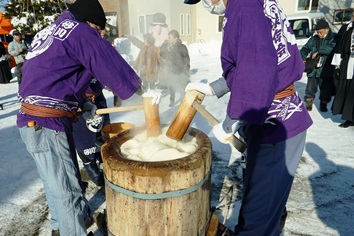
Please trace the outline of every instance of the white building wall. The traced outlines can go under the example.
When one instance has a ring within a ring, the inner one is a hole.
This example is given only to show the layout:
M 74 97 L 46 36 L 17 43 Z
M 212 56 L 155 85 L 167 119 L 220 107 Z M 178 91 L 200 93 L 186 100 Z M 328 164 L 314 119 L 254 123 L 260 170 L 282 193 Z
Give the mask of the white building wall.
M 297 4 L 297 0 L 278 0 L 284 11 L 286 15 L 290 15 L 295 13 L 296 12 Z
M 181 36 L 181 40 L 187 43 L 200 42 L 208 42 L 214 40 L 222 40 L 222 33 L 218 31 L 218 16 L 210 14 L 209 12 L 205 10 L 202 3 L 199 3 L 195 5 L 185 5 L 182 0 L 156 0 L 152 1 L 140 0 L 128 0 L 129 8 L 129 14 L 130 34 L 139 34 L 139 15 L 151 15 L 157 12 L 160 12 L 166 15 L 166 22 L 171 30 L 174 29 L 181 33 L 181 23 L 185 23 L 184 28 L 186 31 L 189 26 L 190 28 L 191 35 L 185 34 Z M 332 24 L 333 16 L 333 10 L 340 8 L 354 8 L 354 1 L 350 0 L 319 0 L 319 9 L 317 10 L 324 13 L 328 22 Z M 278 0 L 282 6 L 286 15 L 290 15 L 298 13 L 305 13 L 310 11 L 298 11 L 298 0 Z M 339 25 L 331 28 L 335 31 L 341 26 Z M 187 16 L 190 21 L 190 25 L 188 26 Z M 185 21 L 181 22 L 181 14 Z

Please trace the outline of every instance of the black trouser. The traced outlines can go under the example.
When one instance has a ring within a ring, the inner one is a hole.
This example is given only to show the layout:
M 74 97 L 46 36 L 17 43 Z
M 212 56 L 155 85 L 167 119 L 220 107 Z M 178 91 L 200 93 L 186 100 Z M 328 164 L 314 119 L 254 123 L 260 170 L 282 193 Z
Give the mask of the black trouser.
M 19 85 L 21 84 L 22 80 L 22 68 L 24 63 L 22 62 L 23 63 L 18 63 L 16 67 L 17 67 L 17 80 Z

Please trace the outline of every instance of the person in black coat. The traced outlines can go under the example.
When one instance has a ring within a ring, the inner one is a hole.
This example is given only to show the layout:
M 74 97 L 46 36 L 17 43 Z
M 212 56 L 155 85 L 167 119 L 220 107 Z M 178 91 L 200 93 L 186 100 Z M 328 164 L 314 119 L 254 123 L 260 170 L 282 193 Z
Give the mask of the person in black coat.
M 180 34 L 175 30 L 169 31 L 169 39 L 165 41 L 162 45 L 160 50 L 160 54 L 162 58 L 164 70 L 165 72 L 163 76 L 168 80 L 170 96 L 170 107 L 175 105 L 175 95 L 176 91 L 181 91 L 181 98 L 185 97 L 184 96 L 184 91 L 185 87 L 190 81 L 190 59 L 187 47 L 184 45 L 180 39 Z
M 338 68 L 339 67 L 338 85 L 335 97 L 333 104 L 332 111 L 333 115 L 342 114 L 342 119 L 346 121 L 338 126 L 343 128 L 347 128 L 354 125 L 354 84 L 352 81 L 354 78 L 354 72 L 353 74 L 354 66 L 354 28 L 352 23 L 347 25 L 346 30 L 343 35 L 339 43 L 332 61 L 332 65 L 334 65 Z
M 10 65 L 9 63 L 10 57 L 6 52 L 5 48 L 2 42 L 0 42 L 0 83 L 9 83 L 12 79 L 12 75 Z

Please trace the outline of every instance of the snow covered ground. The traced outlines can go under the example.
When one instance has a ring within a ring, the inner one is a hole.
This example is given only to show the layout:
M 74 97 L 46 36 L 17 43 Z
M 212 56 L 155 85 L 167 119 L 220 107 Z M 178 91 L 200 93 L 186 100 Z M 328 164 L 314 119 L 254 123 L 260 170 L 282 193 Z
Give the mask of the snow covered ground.
M 310 113 L 314 123 L 308 131 L 307 141 L 303 157 L 297 172 L 291 194 L 287 205 L 288 215 L 283 236 L 312 235 L 320 236 L 327 235 L 354 236 L 354 156 L 353 152 L 354 128 L 343 129 L 338 127 L 342 121 L 340 116 L 334 116 L 329 112 L 321 114 L 318 110 L 320 101 L 316 100 L 314 109 Z M 33 235 L 48 236 L 51 231 L 42 183 L 38 176 L 34 162 L 26 150 L 16 126 L 16 114 L 19 108 L 19 103 L 16 97 L 17 89 L 17 82 L 15 77 L 10 84 L 0 84 L 0 103 L 4 104 L 4 109 L 0 111 L 0 235 L 12 236 Z M 221 144 L 216 140 L 211 131 L 211 126 L 201 115 L 197 114 L 194 119 L 191 126 L 201 130 L 209 136 L 213 144 L 212 194 L 212 206 L 228 203 L 229 207 L 224 207 L 216 211 L 221 222 L 231 229 L 236 225 L 241 193 L 240 187 L 241 179 L 240 154 L 230 146 Z M 220 42 L 188 45 L 191 61 L 192 81 L 213 81 L 221 76 L 221 71 L 219 58 Z M 214 97 L 206 97 L 202 103 L 217 119 L 222 120 L 224 117 L 228 96 L 218 99 Z M 93 210 L 102 211 L 105 206 L 104 189 L 99 189 L 90 182 L 87 197 Z M 144 126 L 143 111 L 133 111 L 124 113 L 111 114 L 111 122 L 128 122 L 140 126 Z M 162 124 L 169 124 L 178 108 L 178 103 L 175 107 L 169 108 L 169 96 L 163 90 L 163 95 L 160 105 L 160 118 Z M 305 90 L 306 75 L 295 85 L 302 98 Z M 123 106 L 141 103 L 141 97 L 134 96 L 130 99 L 123 102 Z M 109 107 L 113 106 L 113 97 L 111 92 L 104 90 Z M 97 235 L 102 234 L 93 226 L 89 229 Z

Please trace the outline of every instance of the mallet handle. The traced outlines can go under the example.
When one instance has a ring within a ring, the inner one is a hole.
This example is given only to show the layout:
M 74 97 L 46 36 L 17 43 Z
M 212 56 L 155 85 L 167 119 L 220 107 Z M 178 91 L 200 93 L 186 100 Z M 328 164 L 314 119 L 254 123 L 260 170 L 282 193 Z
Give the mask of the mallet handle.
M 123 112 L 135 110 L 142 110 L 144 109 L 144 105 L 142 103 L 141 105 L 129 106 L 120 107 L 106 108 L 97 109 L 96 112 L 96 114 L 106 114 L 118 112 Z
M 200 103 L 196 102 L 193 102 L 192 106 L 213 126 L 214 126 L 220 122 L 210 113 L 203 107 L 202 107 Z M 228 137 L 228 141 L 240 152 L 243 153 L 246 149 L 246 144 L 233 135 L 229 139 Z

